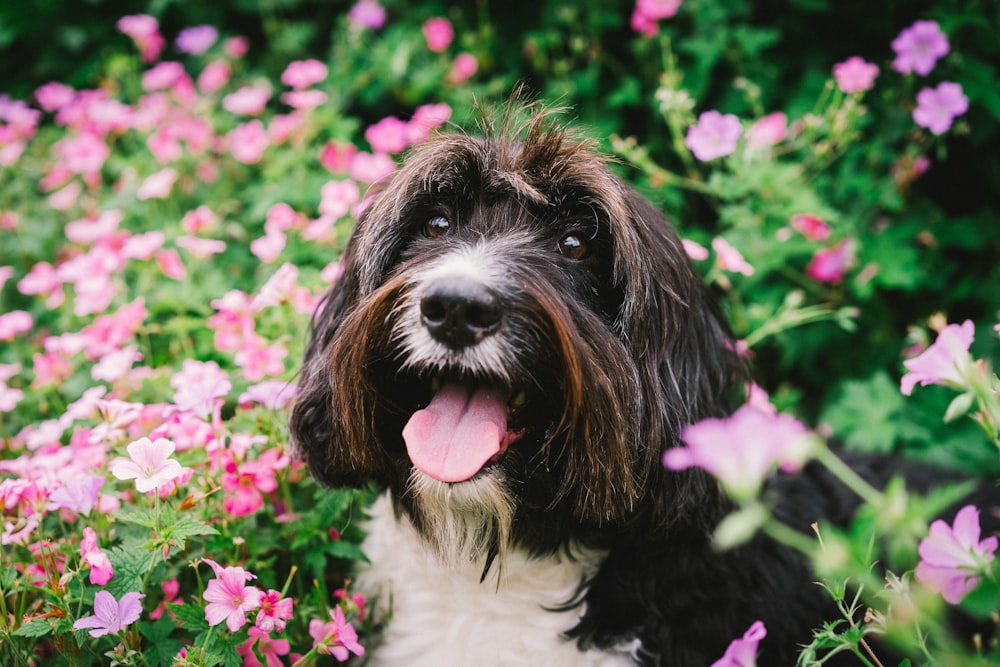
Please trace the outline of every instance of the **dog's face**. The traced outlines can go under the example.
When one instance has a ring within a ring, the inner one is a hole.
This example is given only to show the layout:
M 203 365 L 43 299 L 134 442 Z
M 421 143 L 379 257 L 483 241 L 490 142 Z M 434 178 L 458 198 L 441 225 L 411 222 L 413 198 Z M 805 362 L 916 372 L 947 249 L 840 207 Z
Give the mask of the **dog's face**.
M 698 502 L 705 483 L 695 474 L 665 474 L 659 461 L 683 424 L 720 412 L 737 364 L 726 334 L 677 237 L 653 207 L 622 183 L 588 144 L 551 125 L 547 114 L 533 110 L 519 126 L 512 110 L 500 130 L 479 137 L 445 133 L 416 148 L 392 179 L 376 188 L 343 257 L 345 273 L 317 313 L 291 423 L 293 440 L 316 478 L 334 485 L 374 483 L 388 486 L 429 537 L 494 553 L 513 541 L 538 549 L 553 548 L 578 526 L 592 530 L 619 524 L 645 506 L 667 517 L 681 505 Z

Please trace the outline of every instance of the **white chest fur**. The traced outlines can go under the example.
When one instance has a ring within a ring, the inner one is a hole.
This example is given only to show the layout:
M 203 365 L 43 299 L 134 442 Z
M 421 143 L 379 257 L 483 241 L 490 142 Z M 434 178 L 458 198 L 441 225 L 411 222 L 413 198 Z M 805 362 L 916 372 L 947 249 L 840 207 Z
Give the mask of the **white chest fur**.
M 580 613 L 579 607 L 564 612 L 549 611 L 570 600 L 583 578 L 596 568 L 597 557 L 531 559 L 516 550 L 507 554 L 499 586 L 493 574 L 480 584 L 481 566 L 471 564 L 458 570 L 445 564 L 426 546 L 406 519 L 397 521 L 387 497 L 374 504 L 363 549 L 373 563 L 360 573 L 355 588 L 370 595 L 379 594 L 381 608 L 391 599 L 394 615 L 367 664 L 382 667 L 479 667 L 550 666 L 623 667 L 634 664 L 626 647 L 620 652 L 581 652 L 575 643 L 564 638 L 561 634 L 575 625 Z

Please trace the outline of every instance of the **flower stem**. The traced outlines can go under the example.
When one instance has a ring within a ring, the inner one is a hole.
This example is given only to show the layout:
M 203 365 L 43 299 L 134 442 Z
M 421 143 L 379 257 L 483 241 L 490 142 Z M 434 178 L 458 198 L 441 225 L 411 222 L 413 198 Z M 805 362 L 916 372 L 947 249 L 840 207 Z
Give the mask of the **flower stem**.
M 816 459 L 865 502 L 874 506 L 878 505 L 883 497 L 882 493 L 859 475 L 826 446 L 816 447 L 815 454 Z

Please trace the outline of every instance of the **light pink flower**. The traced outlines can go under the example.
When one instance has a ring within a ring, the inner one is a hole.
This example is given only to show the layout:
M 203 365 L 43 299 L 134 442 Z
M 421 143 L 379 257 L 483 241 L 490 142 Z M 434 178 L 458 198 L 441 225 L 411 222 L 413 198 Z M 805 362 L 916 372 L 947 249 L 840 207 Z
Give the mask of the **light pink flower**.
M 296 386 L 286 381 L 276 380 L 268 380 L 256 384 L 248 385 L 247 390 L 238 397 L 238 403 L 244 407 L 249 407 L 252 403 L 257 403 L 271 410 L 282 410 L 297 393 Z
M 279 376 L 285 371 L 283 360 L 288 354 L 287 348 L 281 344 L 265 345 L 263 340 L 259 336 L 251 335 L 244 340 L 241 349 L 235 354 L 234 362 L 243 369 L 243 375 L 248 381 L 257 382 L 268 376 Z
M 392 175 L 396 169 L 396 164 L 387 153 L 375 153 L 357 152 L 350 160 L 347 173 L 353 178 L 364 183 L 371 184 L 382 180 Z
M 90 566 L 89 580 L 93 585 L 105 585 L 113 577 L 113 568 L 107 554 L 99 548 L 95 531 L 89 527 L 84 527 L 83 532 L 83 539 L 81 540 L 80 553 L 82 560 Z
M 231 67 L 226 61 L 218 60 L 210 63 L 205 66 L 199 75 L 197 81 L 197 86 L 202 93 L 209 94 L 214 93 L 223 87 L 229 80 L 231 76 Z
M 682 239 L 682 245 L 688 257 L 693 260 L 704 260 L 708 258 L 710 253 L 707 248 L 696 242 L 686 239 Z
M 366 128 L 364 135 L 374 151 L 378 152 L 395 153 L 403 151 L 408 145 L 407 136 L 408 124 L 397 117 L 389 116 Z
M 933 134 L 938 135 L 942 134 L 950 128 L 955 118 L 965 113 L 968 109 L 968 98 L 964 95 L 961 85 L 953 82 L 942 82 L 935 88 L 923 88 L 917 95 L 917 106 L 913 112 L 913 118 L 917 125 L 929 129 Z
M 105 142 L 100 138 L 88 132 L 60 140 L 55 144 L 54 149 L 62 163 L 69 172 L 84 175 L 97 174 L 110 154 L 110 150 Z
M 132 38 L 139 49 L 144 61 L 149 62 L 156 60 L 166 43 L 164 38 L 160 35 L 158 21 L 152 16 L 141 14 L 122 17 L 117 23 L 118 30 Z
M 64 509 L 87 517 L 96 503 L 105 478 L 92 474 L 86 474 L 66 479 L 63 484 L 49 495 L 49 501 L 48 510 L 52 511 Z
M 193 235 L 203 231 L 208 230 L 216 226 L 218 219 L 214 212 L 204 204 L 186 213 L 181 220 L 181 227 L 189 234 Z
M 442 52 L 446 50 L 450 44 L 454 36 L 454 30 L 451 23 L 448 19 L 441 17 L 434 17 L 424 22 L 422 29 L 428 47 L 431 51 L 438 52 Z
M 731 154 L 735 151 L 739 139 L 742 133 L 742 128 L 739 118 L 732 114 L 722 114 L 714 109 L 702 113 L 699 117 L 697 123 L 688 129 L 685 139 L 685 144 L 698 160 L 708 161 Z
M 711 244 L 717 255 L 717 263 L 725 270 L 742 274 L 748 276 L 753 275 L 754 269 L 743 257 L 741 253 L 727 241 L 721 237 L 715 237 Z
M 237 36 L 226 39 L 223 44 L 223 51 L 229 58 L 238 59 L 245 55 L 249 49 L 249 42 L 247 38 L 243 36 Z
M 175 443 L 161 438 L 151 442 L 147 436 L 128 444 L 129 459 L 119 458 L 111 463 L 110 470 L 115 477 L 121 480 L 134 479 L 137 492 L 145 493 L 159 489 L 183 474 L 183 468 L 176 460 L 169 457 L 175 450 Z
M 0 315 L 0 341 L 4 342 L 9 341 L 21 334 L 29 331 L 33 328 L 34 321 L 31 315 L 27 311 L 15 310 Z
M 311 89 L 305 90 L 295 90 L 282 93 L 280 98 L 283 103 L 301 112 L 305 112 L 323 105 L 327 100 L 327 95 L 323 91 Z
M 852 93 L 865 91 L 871 89 L 879 72 L 878 65 L 868 63 L 858 56 L 853 56 L 844 61 L 833 65 L 833 75 L 841 91 L 845 93 Z
M 155 254 L 155 260 L 157 264 L 166 276 L 175 280 L 182 280 L 186 275 L 186 270 L 180 256 L 175 249 L 161 250 Z
M 941 30 L 938 22 L 922 20 L 916 22 L 904 30 L 892 41 L 891 45 L 897 56 L 892 65 L 895 70 L 904 74 L 915 73 L 922 76 L 928 74 L 934 67 L 938 59 L 947 54 L 950 49 L 948 39 Z
M 91 375 L 94 380 L 101 380 L 109 382 L 115 382 L 126 376 L 134 364 L 142 360 L 143 356 L 134 345 L 107 353 L 91 368 Z
M 237 161 L 247 164 L 253 164 L 259 161 L 269 144 L 269 138 L 261 120 L 254 119 L 234 128 L 226 137 L 230 152 Z
M 148 176 L 138 188 L 136 195 L 139 200 L 160 199 L 168 197 L 178 176 L 177 171 L 170 167 L 167 167 Z
M 308 60 L 295 61 L 291 62 L 281 74 L 281 82 L 285 85 L 297 89 L 307 88 L 324 80 L 328 74 L 328 69 L 326 65 L 315 59 L 306 59 Z
M 710 667 L 756 667 L 756 655 L 759 643 L 767 635 L 764 623 L 759 620 L 752 624 L 742 637 L 732 641 L 728 647 L 723 657 L 713 663 Z
M 818 281 L 828 283 L 837 283 L 841 281 L 853 257 L 853 243 L 850 239 L 846 239 L 832 247 L 822 249 L 816 252 L 806 270 L 807 275 Z
M 181 81 L 187 77 L 186 73 L 183 67 L 180 63 L 171 61 L 165 61 L 156 64 L 142 75 L 142 87 L 146 91 L 168 90 L 173 88 L 178 85 Z
M 754 122 L 747 131 L 746 136 L 747 144 L 751 149 L 759 150 L 776 144 L 784 140 L 787 134 L 787 117 L 785 113 L 779 111 L 767 115 Z
M 70 103 L 75 96 L 76 92 L 72 87 L 59 82 L 52 81 L 41 86 L 35 91 L 35 98 L 41 108 L 47 112 L 54 112 Z
M 190 252 L 193 257 L 201 259 L 210 257 L 217 254 L 223 253 L 226 249 L 226 243 L 218 239 L 212 239 L 185 235 L 177 237 L 175 241 L 177 246 Z
M 789 223 L 792 228 L 800 232 L 805 238 L 815 241 L 823 241 L 829 238 L 831 231 L 829 225 L 817 216 L 809 214 L 798 214 L 792 216 Z
M 192 359 L 185 359 L 180 370 L 172 376 L 170 382 L 175 391 L 172 401 L 179 409 L 192 412 L 202 417 L 207 417 L 212 413 L 219 400 L 225 397 L 233 387 L 227 373 L 214 361 L 202 362 Z
M 240 567 L 229 567 L 223 568 L 213 561 L 208 559 L 202 560 L 211 566 L 217 577 L 208 583 L 203 597 L 208 603 L 205 609 L 206 621 L 212 626 L 225 622 L 230 632 L 236 632 L 247 622 L 246 613 L 259 607 L 263 596 L 262 592 L 256 587 L 245 584 L 256 577 Z
M 348 13 L 348 19 L 351 24 L 361 27 L 376 30 L 380 29 L 386 23 L 386 11 L 377 0 L 360 0 L 351 7 Z
M 446 80 L 449 84 L 456 85 L 463 85 L 474 75 L 478 68 L 478 61 L 475 56 L 467 52 L 463 52 L 456 56 Z
M 178 34 L 175 40 L 175 45 L 179 52 L 197 55 L 202 54 L 210 48 L 218 40 L 218 31 L 214 26 L 208 25 L 200 25 L 182 29 Z
M 332 655 L 339 661 L 344 662 L 349 658 L 351 652 L 360 657 L 364 657 L 365 649 L 358 641 L 357 631 L 348 623 L 341 608 L 339 606 L 330 611 L 331 622 L 324 623 L 318 619 L 312 619 L 309 624 L 309 634 L 314 640 L 314 646 L 320 654 Z
M 79 619 L 73 625 L 73 630 L 90 629 L 89 634 L 93 637 L 98 637 L 108 634 L 117 634 L 127 626 L 139 619 L 142 611 L 141 601 L 146 595 L 136 592 L 128 592 L 123 595 L 120 601 L 107 591 L 102 590 L 97 592 L 94 599 L 94 615 Z
M 452 114 L 452 109 L 447 103 L 423 104 L 415 110 L 412 118 L 407 127 L 407 142 L 412 145 L 425 139 L 431 131 L 441 126 L 448 121 Z
M 354 157 L 358 151 L 354 145 L 348 142 L 331 141 L 324 145 L 320 153 L 319 160 L 328 170 L 334 173 L 346 173 Z
M 908 397 L 917 383 L 923 386 L 930 384 L 948 384 L 961 385 L 963 381 L 960 366 L 969 359 L 968 350 L 974 340 L 975 328 L 972 320 L 967 320 L 961 324 L 949 324 L 939 334 L 934 343 L 918 356 L 904 361 L 903 365 L 908 371 L 901 379 L 901 392 Z
M 285 234 L 278 232 L 267 232 L 264 237 L 260 237 L 251 242 L 250 247 L 251 252 L 263 262 L 268 263 L 274 262 L 280 255 L 286 244 L 287 239 Z
M 981 531 L 978 508 L 968 504 L 958 512 L 952 526 L 940 519 L 931 523 L 929 535 L 921 541 L 918 550 L 921 559 L 915 570 L 916 579 L 926 586 L 940 592 L 949 604 L 958 604 L 966 594 L 977 586 L 995 556 L 998 545 L 998 537 L 992 536 L 981 540 Z
M 361 194 L 356 182 L 352 180 L 344 180 L 340 181 L 329 181 L 321 187 L 321 199 L 318 209 L 322 215 L 327 215 L 336 220 L 347 214 L 352 206 L 360 200 Z
M 270 90 L 265 86 L 245 86 L 225 96 L 222 101 L 223 108 L 232 113 L 240 115 L 258 115 L 263 112 L 270 97 Z
M 801 422 L 787 415 L 768 413 L 750 405 L 743 405 L 727 419 L 707 419 L 682 429 L 681 437 L 687 446 L 667 450 L 663 457 L 664 466 L 672 470 L 700 467 L 713 474 L 734 497 L 746 499 L 754 497 L 766 476 L 776 467 L 789 471 L 798 470 L 808 456 L 808 440 L 809 432 Z

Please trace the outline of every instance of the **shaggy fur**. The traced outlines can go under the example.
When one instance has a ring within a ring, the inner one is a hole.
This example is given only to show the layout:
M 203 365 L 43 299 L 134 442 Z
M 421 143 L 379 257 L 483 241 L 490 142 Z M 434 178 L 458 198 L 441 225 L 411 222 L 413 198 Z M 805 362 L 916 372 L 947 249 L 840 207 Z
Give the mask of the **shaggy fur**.
M 710 547 L 712 529 L 731 508 L 716 484 L 699 470 L 668 472 L 660 461 L 683 425 L 729 412 L 731 388 L 742 382 L 742 366 L 714 301 L 663 216 L 613 174 L 589 143 L 554 124 L 545 110 L 510 110 L 496 126 L 485 120 L 482 135 L 441 134 L 415 149 L 393 177 L 376 187 L 343 256 L 345 272 L 317 312 L 291 423 L 293 441 L 315 477 L 328 485 L 377 485 L 386 489 L 394 511 L 378 511 L 365 547 L 375 564 L 361 579 L 391 595 L 399 604 L 375 658 L 378 664 L 578 664 L 708 666 L 758 618 L 768 627 L 759 664 L 787 667 L 829 613 L 827 601 L 800 555 L 763 537 L 723 554 Z M 509 400 L 507 446 L 468 481 L 443 482 L 413 467 L 402 434 L 413 413 L 427 405 L 441 382 L 496 392 Z M 782 481 L 782 518 L 804 532 L 825 508 L 846 517 L 856 501 L 814 470 Z M 457 325 L 438 300 L 441 295 L 463 306 Z M 528 632 L 545 635 L 546 641 L 521 641 Z

